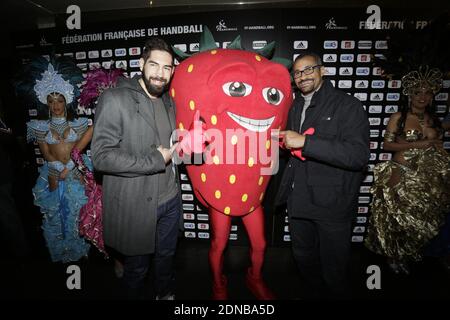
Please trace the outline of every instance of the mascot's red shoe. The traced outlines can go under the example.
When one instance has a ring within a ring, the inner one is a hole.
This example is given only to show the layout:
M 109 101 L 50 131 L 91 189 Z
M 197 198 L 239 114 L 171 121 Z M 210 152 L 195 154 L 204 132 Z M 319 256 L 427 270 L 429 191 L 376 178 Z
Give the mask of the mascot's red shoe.
M 217 283 L 213 281 L 213 287 L 212 285 L 213 294 L 212 299 L 215 300 L 226 300 L 228 299 L 227 282 L 227 278 L 223 275 L 220 283 Z
M 275 294 L 267 287 L 262 278 L 263 277 L 257 278 L 253 277 L 251 270 L 251 268 L 249 268 L 247 272 L 246 279 L 246 285 L 248 288 L 252 293 L 258 300 L 275 300 L 276 298 Z

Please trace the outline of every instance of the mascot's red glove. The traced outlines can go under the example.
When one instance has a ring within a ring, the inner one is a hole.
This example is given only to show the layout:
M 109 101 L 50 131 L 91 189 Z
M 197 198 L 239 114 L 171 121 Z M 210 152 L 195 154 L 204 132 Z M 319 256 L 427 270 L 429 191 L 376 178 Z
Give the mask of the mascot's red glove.
M 302 160 L 302 161 L 306 160 L 306 158 L 302 156 L 302 150 L 301 148 L 297 148 L 295 149 L 291 149 L 291 154 L 296 157 Z M 309 128 L 301 134 L 306 135 L 313 135 L 315 131 L 315 129 L 311 127 L 312 128 Z M 287 148 L 286 147 L 283 141 L 280 142 L 280 147 L 285 148 Z M 279 137 L 282 138 L 284 137 L 280 135 Z
M 180 143 L 177 147 L 177 151 L 179 155 L 188 154 L 186 155 L 196 154 L 200 154 L 204 152 L 206 148 L 206 144 L 210 142 L 210 138 L 205 134 L 206 129 L 206 125 L 204 121 L 200 117 L 200 112 L 201 111 L 197 110 L 194 115 L 194 119 L 189 129 L 186 133 L 181 133 L 179 139 Z

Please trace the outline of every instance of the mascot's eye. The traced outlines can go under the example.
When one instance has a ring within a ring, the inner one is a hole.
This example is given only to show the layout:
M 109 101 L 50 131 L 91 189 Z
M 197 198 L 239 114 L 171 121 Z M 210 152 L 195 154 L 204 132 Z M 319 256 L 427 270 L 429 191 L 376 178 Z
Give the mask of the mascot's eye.
M 282 92 L 278 89 L 271 87 L 269 88 L 264 88 L 262 91 L 264 99 L 270 104 L 275 105 L 279 105 L 281 101 L 282 101 L 284 96 Z
M 250 94 L 252 90 L 252 86 L 242 82 L 228 82 L 223 85 L 223 90 L 228 96 L 235 97 L 242 97 L 246 96 Z

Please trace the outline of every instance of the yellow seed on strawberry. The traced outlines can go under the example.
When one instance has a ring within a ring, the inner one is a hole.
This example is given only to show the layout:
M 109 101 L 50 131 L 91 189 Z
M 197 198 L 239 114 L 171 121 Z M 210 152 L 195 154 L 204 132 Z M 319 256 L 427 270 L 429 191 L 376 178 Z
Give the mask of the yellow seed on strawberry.
M 248 166 L 251 167 L 254 165 L 254 161 L 253 157 L 250 157 L 248 161 Z

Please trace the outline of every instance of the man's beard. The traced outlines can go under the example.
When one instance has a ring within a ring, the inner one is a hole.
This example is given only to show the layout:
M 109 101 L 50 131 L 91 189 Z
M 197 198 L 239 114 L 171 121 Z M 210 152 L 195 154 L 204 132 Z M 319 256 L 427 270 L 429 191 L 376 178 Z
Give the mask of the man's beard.
M 144 73 L 144 75 L 142 77 L 143 80 L 146 88 L 150 95 L 158 97 L 161 96 L 164 91 L 165 91 L 167 82 L 164 78 L 154 77 L 147 78 Z M 152 84 L 149 82 L 153 79 L 154 80 L 158 80 L 163 82 L 163 85 L 161 86 L 156 86 Z

